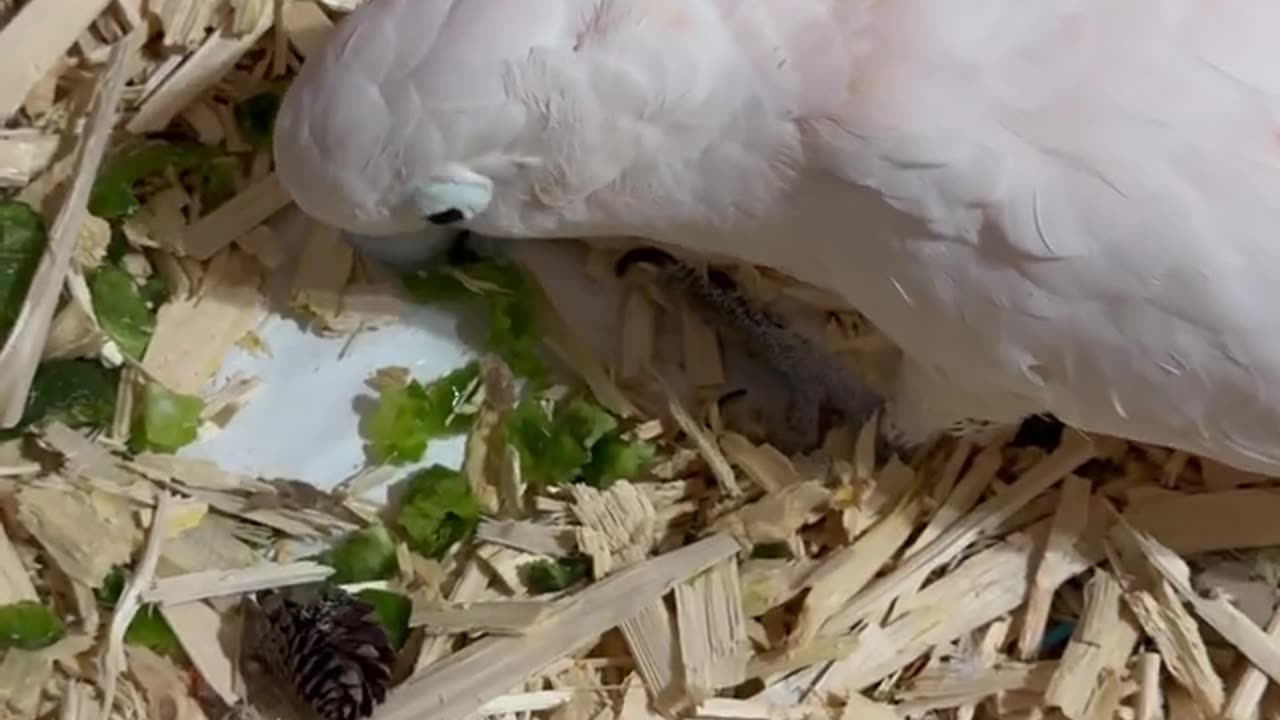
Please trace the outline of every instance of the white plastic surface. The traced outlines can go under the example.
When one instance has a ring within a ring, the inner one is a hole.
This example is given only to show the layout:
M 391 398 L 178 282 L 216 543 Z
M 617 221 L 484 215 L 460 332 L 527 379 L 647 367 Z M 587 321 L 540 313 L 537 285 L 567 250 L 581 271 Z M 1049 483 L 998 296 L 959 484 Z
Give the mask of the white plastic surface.
M 230 354 L 212 385 L 216 387 L 238 371 L 262 379 L 262 385 L 225 428 L 182 450 L 184 455 L 217 461 L 225 469 L 259 476 L 296 478 L 329 489 L 365 465 L 363 443 L 358 432 L 361 404 L 372 400 L 372 391 L 363 383 L 375 370 L 389 365 L 408 366 L 416 378 L 427 380 L 455 369 L 477 354 L 459 335 L 460 317 L 449 309 L 408 305 L 401 323 L 349 337 L 319 337 L 288 318 L 273 314 L 258 332 L 270 353 L 253 354 L 237 348 Z M 621 293 L 617 282 L 599 283 L 585 276 L 581 249 L 568 243 L 520 243 L 514 253 L 538 275 L 559 307 L 571 312 L 594 346 L 606 353 L 611 349 Z M 402 261 L 419 259 L 440 246 L 440 239 L 424 236 L 357 242 L 384 258 L 394 254 Z M 455 467 L 461 464 L 463 439 L 433 441 L 422 464 L 440 463 Z M 296 248 L 306 222 L 292 209 L 275 223 L 284 244 Z M 290 269 L 285 268 L 275 282 L 287 282 Z

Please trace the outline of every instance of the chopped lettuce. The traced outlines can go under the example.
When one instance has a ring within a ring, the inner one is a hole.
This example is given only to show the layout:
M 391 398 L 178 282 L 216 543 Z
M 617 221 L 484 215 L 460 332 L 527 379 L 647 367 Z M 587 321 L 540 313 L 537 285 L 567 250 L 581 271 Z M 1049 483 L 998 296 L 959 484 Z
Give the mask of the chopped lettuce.
M 402 279 L 402 283 L 410 297 L 420 304 L 434 304 L 458 301 L 474 297 L 475 293 L 460 280 L 455 272 L 448 268 L 433 268 L 405 275 Z
M 590 577 L 592 564 L 588 555 L 575 554 L 564 558 L 539 560 L 528 564 L 521 568 L 524 583 L 532 594 L 546 594 L 562 591 Z
M 49 608 L 38 602 L 30 600 L 25 600 L 0 606 L 0 649 L 17 648 L 27 650 L 37 650 L 51 645 L 61 639 L 65 634 L 65 626 L 62 620 Z
M 113 609 L 123 592 L 127 578 L 123 568 L 117 567 L 110 571 L 102 581 L 101 585 L 94 590 L 95 595 L 98 605 L 106 609 Z
M 235 106 L 234 113 L 238 127 L 243 137 L 256 149 L 265 149 L 270 147 L 276 118 L 282 99 L 282 93 L 273 89 L 258 93 L 242 101 Z
M 237 191 L 237 180 L 240 173 L 239 162 L 236 158 L 227 156 L 212 159 L 201 168 L 198 186 L 201 203 L 201 209 L 204 214 L 211 212 L 236 195 Z
M 401 465 L 416 462 L 422 458 L 429 441 L 463 432 L 469 427 L 473 416 L 459 412 L 477 386 L 479 366 L 473 362 L 424 385 L 415 380 L 402 385 L 385 386 L 380 392 L 377 404 L 364 427 L 370 456 L 375 462 Z
M 590 448 L 608 434 L 617 429 L 619 421 L 603 408 L 579 396 L 569 400 L 558 414 L 557 423 L 571 436 L 585 448 Z
M 636 478 L 653 460 L 657 450 L 652 444 L 642 441 L 625 439 L 620 433 L 610 432 L 591 448 L 591 458 L 581 471 L 580 482 L 602 489 L 609 487 L 618 480 Z
M 140 608 L 126 630 L 124 637 L 125 642 L 134 645 L 144 647 L 159 655 L 174 658 L 182 656 L 182 648 L 178 637 L 155 605 L 147 604 Z
M 764 543 L 758 543 L 752 546 L 750 557 L 753 559 L 787 559 L 792 557 L 792 551 L 788 544 L 784 542 L 768 542 Z
M 491 351 L 503 358 L 514 374 L 536 384 L 544 384 L 549 373 L 540 353 L 541 334 L 536 322 L 535 306 L 525 289 L 518 295 L 490 297 L 490 327 L 487 344 Z
M 215 149 L 193 143 L 174 143 L 158 141 L 145 143 L 125 149 L 108 160 L 96 179 L 89 201 L 89 211 L 94 215 L 107 220 L 123 219 L 133 215 L 142 207 L 134 192 L 135 185 L 143 180 L 160 175 L 169 169 L 182 173 L 197 169 L 203 170 L 218 153 Z
M 414 473 L 407 479 L 395 522 L 406 538 L 411 548 L 426 557 L 441 558 L 451 546 L 470 535 L 479 521 L 483 509 L 473 495 L 467 479 L 460 472 L 438 465 L 433 465 Z
M 395 543 L 386 527 L 378 524 L 350 533 L 322 556 L 319 560 L 335 569 L 330 581 L 339 584 L 353 583 L 387 579 L 397 571 Z
M 194 441 L 197 437 L 201 420 L 200 416 L 204 406 L 201 398 L 174 392 L 155 382 L 148 382 L 143 389 L 141 409 L 135 420 L 130 439 L 130 447 L 137 452 L 148 450 L 162 452 L 174 452 Z
M 506 416 L 505 435 L 507 443 L 519 452 L 524 480 L 539 486 L 553 485 L 570 482 L 590 458 L 588 451 L 564 424 L 556 423 L 543 403 L 535 396 L 523 400 Z
M 150 308 L 157 308 L 168 300 L 172 292 L 168 278 L 163 273 L 152 273 L 139 287 L 139 293 Z
M 47 231 L 42 216 L 28 204 L 13 200 L 2 200 L 0 204 L 0 345 L 4 341 L 17 319 L 47 242 Z
M 488 302 L 489 332 L 486 342 L 487 349 L 502 357 L 515 374 L 537 384 L 544 384 L 549 372 L 540 352 L 541 333 L 536 318 L 537 303 L 529 279 L 516 263 L 500 259 L 485 259 L 458 265 L 443 265 L 406 276 L 402 281 L 410 296 L 420 303 L 434 303 L 451 302 L 479 296 Z
M 158 654 L 173 658 L 180 657 L 182 652 L 180 642 L 170 626 L 154 605 L 147 604 L 141 607 L 126 630 L 124 638 L 126 643 L 145 647 Z M 124 569 L 117 567 L 110 572 L 95 591 L 96 600 L 102 608 L 113 611 L 124 589 L 126 578 Z
M 130 274 L 117 266 L 105 264 L 90 273 L 87 279 L 97 319 L 103 330 L 120 348 L 126 356 L 135 360 L 141 359 L 151 338 L 155 325 L 155 317 L 144 298 L 138 285 Z
M 409 623 L 412 612 L 412 601 L 404 595 L 389 591 L 374 589 L 366 589 L 357 593 L 357 597 L 371 605 L 388 636 L 389 644 L 397 650 L 402 647 L 408 635 Z
M 519 451 L 524 477 L 536 485 L 546 485 L 581 482 L 604 488 L 616 480 L 635 477 L 652 458 L 655 450 L 647 443 L 626 440 L 618 430 L 618 420 L 598 405 L 579 396 L 564 403 L 552 412 L 538 396 L 530 396 L 522 400 L 506 418 L 505 433 L 507 442 Z
M 103 428 L 113 422 L 120 374 L 118 370 L 105 367 L 97 361 L 80 359 L 58 359 L 40 364 L 35 374 L 20 427 L 25 427 L 39 422 L 55 420 L 73 428 Z

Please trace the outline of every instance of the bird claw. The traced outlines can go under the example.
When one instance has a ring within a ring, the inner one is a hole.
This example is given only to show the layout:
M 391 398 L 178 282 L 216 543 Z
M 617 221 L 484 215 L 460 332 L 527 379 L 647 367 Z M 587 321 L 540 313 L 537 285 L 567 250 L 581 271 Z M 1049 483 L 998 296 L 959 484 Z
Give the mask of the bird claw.
M 663 268 L 669 267 L 678 264 L 678 260 L 671 254 L 652 246 L 643 246 L 630 249 L 626 252 L 615 262 L 614 269 L 616 277 L 623 277 L 634 266 L 638 264 L 648 264 Z
M 917 443 L 910 443 L 903 434 L 882 420 L 878 424 L 875 439 L 875 455 L 878 464 L 883 464 L 894 458 L 907 462 L 916 456 L 921 446 Z

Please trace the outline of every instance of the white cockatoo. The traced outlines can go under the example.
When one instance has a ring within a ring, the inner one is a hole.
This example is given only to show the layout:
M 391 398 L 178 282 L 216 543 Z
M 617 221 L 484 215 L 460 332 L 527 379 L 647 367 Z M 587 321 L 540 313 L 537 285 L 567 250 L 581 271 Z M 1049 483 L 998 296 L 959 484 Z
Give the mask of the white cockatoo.
M 304 212 L 352 232 L 380 236 L 445 223 L 500 237 L 629 236 L 769 266 L 842 295 L 902 348 L 906 360 L 886 410 L 897 429 L 918 438 L 970 421 L 1005 423 L 1046 411 L 1079 428 L 1179 448 L 1250 470 L 1280 474 L 1280 327 L 1270 327 L 1280 304 L 1280 7 L 1276 0 L 969 0 L 370 0 L 340 24 L 324 51 L 309 58 L 282 103 L 274 146 L 280 179 Z

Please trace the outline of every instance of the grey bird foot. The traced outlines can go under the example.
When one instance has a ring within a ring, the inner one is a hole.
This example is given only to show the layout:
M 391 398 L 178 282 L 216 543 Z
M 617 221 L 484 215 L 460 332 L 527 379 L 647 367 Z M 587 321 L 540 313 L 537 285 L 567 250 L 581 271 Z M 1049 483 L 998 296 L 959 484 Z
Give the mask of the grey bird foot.
M 875 450 L 878 463 L 885 463 L 894 457 L 904 462 L 909 462 L 919 453 L 923 446 L 921 443 L 909 441 L 906 436 L 890 424 L 882 419 L 878 425 L 875 441 Z
M 748 296 L 727 273 L 712 270 L 704 273 L 657 248 L 643 247 L 626 252 L 615 265 L 615 271 L 620 277 L 634 264 L 645 263 L 658 269 L 660 283 L 686 301 L 714 328 L 723 332 L 726 342 L 737 341 L 745 350 L 777 374 L 791 393 L 784 417 L 774 424 L 775 445 L 787 452 L 807 452 L 819 445 L 824 435 L 823 418 L 826 411 L 854 427 L 860 427 L 885 407 L 885 399 L 842 361 L 817 341 L 787 326 Z M 880 444 L 887 453 L 905 451 L 905 447 L 894 434 L 885 434 Z

